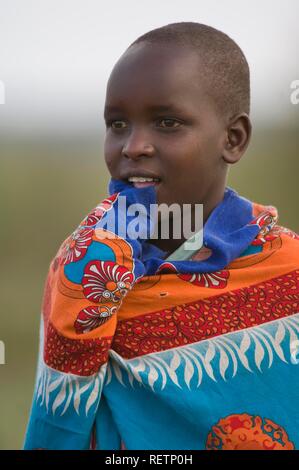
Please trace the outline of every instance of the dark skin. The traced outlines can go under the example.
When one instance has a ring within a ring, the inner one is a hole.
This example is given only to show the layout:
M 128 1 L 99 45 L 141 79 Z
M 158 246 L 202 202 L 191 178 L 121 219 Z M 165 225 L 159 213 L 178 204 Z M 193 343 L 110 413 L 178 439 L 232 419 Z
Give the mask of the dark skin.
M 200 60 L 197 53 L 190 48 L 141 43 L 131 47 L 124 53 L 116 64 L 110 76 L 107 87 L 104 117 L 106 122 L 106 133 L 104 151 L 107 166 L 112 178 L 121 179 L 127 170 L 146 170 L 158 175 L 161 181 L 155 188 L 158 204 L 203 204 L 203 222 L 205 223 L 212 211 L 223 199 L 229 165 L 238 162 L 247 148 L 251 133 L 251 125 L 248 115 L 244 113 L 232 116 L 220 112 L 213 97 L 207 93 L 208 85 L 203 77 Z M 149 241 L 163 250 L 173 253 L 186 239 L 158 239 Z M 169 109 L 157 109 L 169 105 Z

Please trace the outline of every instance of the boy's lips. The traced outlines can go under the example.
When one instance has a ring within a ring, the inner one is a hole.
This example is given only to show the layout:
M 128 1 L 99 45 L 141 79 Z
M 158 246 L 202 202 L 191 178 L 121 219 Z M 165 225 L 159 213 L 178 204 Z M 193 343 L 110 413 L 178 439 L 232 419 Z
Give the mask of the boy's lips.
M 121 175 L 121 179 L 122 179 L 133 185 L 136 188 L 142 188 L 150 186 L 157 186 L 161 183 L 161 178 L 156 174 L 148 170 L 134 169 L 136 170 L 129 170 Z
M 134 182 L 132 183 L 135 188 L 142 188 L 150 186 L 157 186 L 161 183 L 159 182 L 161 181 L 157 182 L 152 181 L 154 182 Z

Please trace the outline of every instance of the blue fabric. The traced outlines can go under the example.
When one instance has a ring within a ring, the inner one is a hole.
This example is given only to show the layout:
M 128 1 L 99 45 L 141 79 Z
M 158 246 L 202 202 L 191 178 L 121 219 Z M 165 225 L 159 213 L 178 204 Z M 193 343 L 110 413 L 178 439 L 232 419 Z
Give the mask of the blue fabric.
M 234 331 L 184 345 L 174 346 L 151 353 L 144 353 L 131 359 L 122 358 L 113 347 L 113 336 L 109 337 L 108 362 L 103 362 L 98 372 L 87 377 L 51 368 L 42 360 L 44 344 L 41 325 L 39 364 L 30 418 L 24 448 L 69 449 L 88 449 L 93 427 L 96 427 L 97 449 L 119 449 L 123 440 L 127 449 L 204 449 L 209 444 L 206 438 L 221 430 L 221 419 L 252 420 L 252 431 L 263 428 L 263 433 L 275 434 L 275 423 L 288 431 L 289 436 L 274 436 L 279 444 L 286 445 L 287 439 L 299 448 L 298 433 L 299 417 L 298 406 L 299 382 L 296 363 L 292 363 L 292 344 L 298 340 L 299 314 L 295 315 L 290 306 L 290 318 L 279 318 L 274 322 L 244 328 L 237 315 L 231 322 L 240 322 L 241 331 Z M 181 273 L 207 273 L 222 270 L 243 253 L 259 253 L 260 248 L 248 248 L 260 231 L 260 225 L 253 223 L 253 203 L 237 194 L 232 188 L 226 187 L 223 199 L 211 213 L 203 228 L 203 244 L 213 253 L 208 259 L 200 261 L 190 260 L 170 262 Z M 167 253 L 148 242 L 152 227 L 149 220 L 150 204 L 157 204 L 154 186 L 138 189 L 122 181 L 111 179 L 109 186 L 109 195 L 119 193 L 126 198 L 126 207 L 139 202 L 146 207 L 141 224 L 144 237 L 125 240 L 133 258 L 135 280 L 142 276 L 155 275 L 158 269 L 169 263 L 165 260 Z M 65 271 L 72 282 L 81 283 L 84 264 L 92 258 L 113 261 L 114 254 L 107 247 L 98 252 L 101 242 L 91 242 L 84 258 L 65 265 Z M 118 198 L 111 208 L 97 224 L 95 228 L 104 228 L 112 211 L 118 212 L 119 202 Z M 165 316 L 157 308 L 157 339 L 164 327 Z M 72 331 L 73 323 L 67 324 L 69 310 L 65 306 L 59 314 L 64 315 L 68 329 L 65 337 L 67 346 L 67 332 Z M 245 304 L 248 293 L 246 286 L 238 299 Z M 208 288 L 203 300 L 218 295 Z M 116 217 L 116 234 L 120 234 L 122 221 Z M 181 308 L 185 300 L 178 294 L 176 307 Z M 142 302 L 142 295 L 137 291 L 135 303 Z M 126 226 L 135 219 L 132 214 L 126 221 Z M 196 307 L 191 306 L 189 313 L 191 319 Z M 96 332 L 101 340 L 104 329 Z M 213 315 L 220 307 L 218 303 L 213 309 Z M 265 293 L 263 285 L 260 289 L 262 298 Z M 212 444 L 218 446 L 217 435 Z M 290 302 L 286 292 L 284 301 Z M 199 293 L 194 302 L 200 301 Z M 234 291 L 231 299 L 237 299 Z M 248 283 L 256 278 L 252 275 Z M 156 298 L 153 310 L 158 304 Z M 78 342 L 84 340 L 81 335 Z
M 186 260 L 184 261 L 172 261 L 171 264 L 176 267 L 180 273 L 198 273 L 211 272 L 223 269 L 243 252 L 254 239 L 260 230 L 258 226 L 250 223 L 253 219 L 252 210 L 252 202 L 243 197 L 239 196 L 237 192 L 230 187 L 226 187 L 223 199 L 214 209 L 210 215 L 203 228 L 203 245 L 212 250 L 212 254 L 207 260 L 203 261 Z M 123 195 L 128 195 L 130 204 L 136 201 L 143 204 L 148 208 L 150 204 L 155 204 L 157 203 L 155 190 L 153 186 L 137 189 L 125 182 L 111 178 L 109 185 L 109 195 L 121 191 Z M 145 240 L 142 240 L 142 259 L 145 269 L 145 275 L 154 275 L 159 267 L 164 263 L 167 253 Z M 117 203 L 114 208 L 117 210 Z

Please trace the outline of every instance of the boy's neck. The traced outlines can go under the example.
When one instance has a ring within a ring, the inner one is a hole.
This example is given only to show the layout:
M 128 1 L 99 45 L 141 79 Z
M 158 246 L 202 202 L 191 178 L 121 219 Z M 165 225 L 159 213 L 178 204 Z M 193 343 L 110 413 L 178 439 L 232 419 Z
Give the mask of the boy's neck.
M 169 238 L 165 239 L 161 237 L 160 222 L 158 225 L 158 239 L 149 239 L 148 242 L 156 246 L 160 249 L 170 254 L 171 254 L 178 248 L 187 240 L 185 237 L 177 238 L 173 238 L 173 230 L 172 221 L 169 224 Z M 214 201 L 210 201 L 210 204 L 206 203 L 203 204 L 203 227 L 214 209 L 223 199 L 224 195 L 225 187 L 224 187 L 222 192 Z M 194 211 L 192 211 L 191 218 L 191 226 L 195 227 L 194 219 L 195 217 Z
M 180 239 L 150 239 L 149 242 L 150 243 L 156 246 L 169 254 L 173 253 L 175 250 L 185 242 L 184 238 Z

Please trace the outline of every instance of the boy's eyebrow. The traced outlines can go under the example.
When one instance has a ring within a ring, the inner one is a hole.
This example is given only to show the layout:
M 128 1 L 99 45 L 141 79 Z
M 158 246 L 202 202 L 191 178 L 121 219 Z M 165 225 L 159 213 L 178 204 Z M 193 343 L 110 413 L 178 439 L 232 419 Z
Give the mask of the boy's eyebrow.
M 147 110 L 151 112 L 165 112 L 170 111 L 177 112 L 181 112 L 184 111 L 177 106 L 172 104 L 170 104 L 164 105 L 160 104 L 156 105 L 152 105 L 147 107 Z M 117 112 L 121 112 L 123 111 L 121 107 L 115 106 L 111 106 L 107 105 L 105 108 L 104 112 L 104 116 L 109 113 Z
M 155 105 L 149 106 L 149 108 L 148 109 L 153 112 L 161 111 L 163 112 L 167 111 L 182 112 L 182 109 L 178 107 L 179 106 L 172 104 L 164 105 L 158 104 L 160 105 Z

